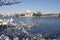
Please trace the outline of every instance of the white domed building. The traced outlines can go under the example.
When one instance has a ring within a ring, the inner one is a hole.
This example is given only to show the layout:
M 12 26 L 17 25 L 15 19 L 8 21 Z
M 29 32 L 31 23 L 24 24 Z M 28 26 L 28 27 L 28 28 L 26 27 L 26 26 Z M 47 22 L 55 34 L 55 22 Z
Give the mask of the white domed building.
M 30 10 L 26 10 L 25 12 L 25 16 L 28 17 L 32 17 L 33 15 L 33 14 Z

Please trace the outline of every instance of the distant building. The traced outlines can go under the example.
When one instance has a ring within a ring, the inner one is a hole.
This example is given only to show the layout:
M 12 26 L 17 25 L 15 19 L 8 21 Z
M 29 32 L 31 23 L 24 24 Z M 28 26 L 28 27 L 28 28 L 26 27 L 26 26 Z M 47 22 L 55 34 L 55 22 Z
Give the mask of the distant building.
M 55 14 L 51 13 L 53 14 L 44 14 L 40 17 L 59 17 L 59 14 Z
M 52 17 L 59 17 L 59 14 L 55 13 L 57 14 L 52 14 L 48 16 Z
M 25 13 L 25 17 L 32 17 L 33 15 L 33 14 L 30 10 L 26 10 Z

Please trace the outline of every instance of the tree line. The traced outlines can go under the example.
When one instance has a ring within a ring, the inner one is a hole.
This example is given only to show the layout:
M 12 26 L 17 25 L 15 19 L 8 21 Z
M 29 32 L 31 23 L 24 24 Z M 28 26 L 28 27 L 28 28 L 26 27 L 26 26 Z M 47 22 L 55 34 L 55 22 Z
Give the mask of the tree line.
M 43 14 L 40 12 L 34 13 L 34 11 L 32 16 L 35 17 L 39 17 Z M 25 13 L 20 13 L 22 14 L 14 14 L 14 18 L 15 17 L 25 16 Z
M 12 16 L 11 14 L 9 17 L 20 17 L 25 16 L 25 13 L 20 13 L 22 14 L 17 13 Z M 36 14 L 34 11 L 32 16 L 35 17 L 41 17 L 43 14 L 41 12 L 37 12 Z M 0 14 L 0 18 L 1 17 L 5 15 Z M 45 14 L 48 15 L 53 15 L 51 14 Z M 59 15 L 58 17 L 60 17 L 60 12 Z

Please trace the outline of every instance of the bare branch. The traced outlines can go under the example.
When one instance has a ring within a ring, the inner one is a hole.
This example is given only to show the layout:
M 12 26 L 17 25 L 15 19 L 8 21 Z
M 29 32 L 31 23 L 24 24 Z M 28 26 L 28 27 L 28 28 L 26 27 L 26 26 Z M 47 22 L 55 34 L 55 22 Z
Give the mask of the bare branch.
M 13 0 L 13 2 L 8 1 L 8 2 L 5 0 L 4 1 L 0 0 L 0 6 L 7 5 L 9 5 L 21 3 L 22 2 L 16 1 L 18 0 Z

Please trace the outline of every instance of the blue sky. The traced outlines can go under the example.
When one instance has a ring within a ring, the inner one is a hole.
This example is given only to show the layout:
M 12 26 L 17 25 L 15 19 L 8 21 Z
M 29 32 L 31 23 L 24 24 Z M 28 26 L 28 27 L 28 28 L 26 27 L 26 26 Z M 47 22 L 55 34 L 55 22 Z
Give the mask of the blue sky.
M 22 2 L 22 3 L 10 5 L 7 6 L 3 5 L 5 6 L 0 6 L 0 13 L 20 13 L 25 11 L 26 10 L 31 10 L 33 12 L 38 12 L 39 11 L 46 14 L 47 13 L 59 13 L 60 11 L 60 0 L 21 0 Z

